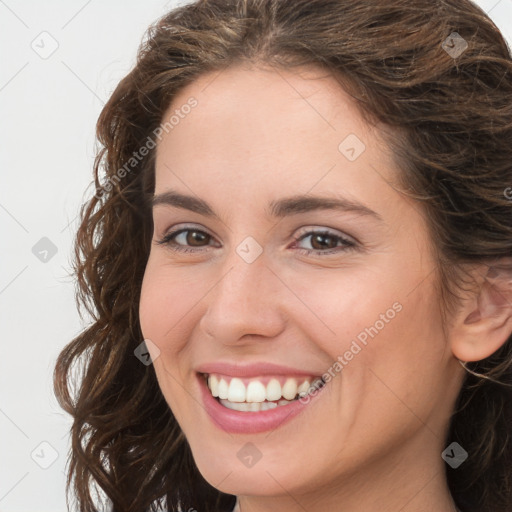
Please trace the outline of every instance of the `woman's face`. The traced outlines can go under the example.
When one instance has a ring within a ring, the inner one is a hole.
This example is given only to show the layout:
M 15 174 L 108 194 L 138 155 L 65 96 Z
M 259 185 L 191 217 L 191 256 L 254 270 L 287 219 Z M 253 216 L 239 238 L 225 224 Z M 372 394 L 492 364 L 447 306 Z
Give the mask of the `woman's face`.
M 414 474 L 427 466 L 442 470 L 446 426 L 461 384 L 461 373 L 442 331 L 439 301 L 435 286 L 436 270 L 425 222 L 418 207 L 395 190 L 396 168 L 378 132 L 365 124 L 350 98 L 332 77 L 321 78 L 310 70 L 297 73 L 258 68 L 233 67 L 219 73 L 205 75 L 181 91 L 163 119 L 176 115 L 157 146 L 153 241 L 143 283 L 140 307 L 141 328 L 154 358 L 154 368 L 164 396 L 186 436 L 200 472 L 210 484 L 230 494 L 270 496 L 285 495 L 301 496 L 305 503 L 316 494 L 339 492 L 348 481 L 380 485 L 387 477 L 397 495 L 409 485 L 396 479 L 405 472 L 412 483 Z M 238 405 L 241 399 L 252 403 L 299 392 L 294 386 L 323 375 L 326 385 L 307 398 L 261 410 L 261 405 Z M 215 393 L 227 393 L 241 412 L 224 406 L 207 391 L 205 373 L 225 381 Z

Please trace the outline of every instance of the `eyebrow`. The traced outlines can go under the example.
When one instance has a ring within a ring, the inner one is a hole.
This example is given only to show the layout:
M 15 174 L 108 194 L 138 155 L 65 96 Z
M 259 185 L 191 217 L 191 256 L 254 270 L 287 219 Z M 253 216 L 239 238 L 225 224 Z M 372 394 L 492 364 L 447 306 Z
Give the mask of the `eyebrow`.
M 376 212 L 359 202 L 345 198 L 332 198 L 320 196 L 302 195 L 296 195 L 271 201 L 268 206 L 267 211 L 268 216 L 280 218 L 317 210 L 326 210 L 357 213 L 361 215 L 372 217 L 380 221 L 383 221 L 382 217 Z M 196 197 L 170 190 L 163 193 L 153 196 L 152 203 L 153 207 L 159 205 L 167 205 L 192 211 L 205 216 L 220 219 L 211 206 L 205 201 Z

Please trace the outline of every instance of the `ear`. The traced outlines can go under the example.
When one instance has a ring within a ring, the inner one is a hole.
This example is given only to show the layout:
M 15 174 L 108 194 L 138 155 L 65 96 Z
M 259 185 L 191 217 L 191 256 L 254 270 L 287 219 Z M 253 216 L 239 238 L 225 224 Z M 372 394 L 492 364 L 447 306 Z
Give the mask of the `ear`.
M 453 320 L 450 336 L 452 351 L 456 358 L 464 362 L 477 361 L 487 358 L 499 349 L 512 334 L 512 260 L 507 260 L 491 266 L 482 264 L 471 272 L 476 286 L 470 292 L 466 290 L 462 305 Z

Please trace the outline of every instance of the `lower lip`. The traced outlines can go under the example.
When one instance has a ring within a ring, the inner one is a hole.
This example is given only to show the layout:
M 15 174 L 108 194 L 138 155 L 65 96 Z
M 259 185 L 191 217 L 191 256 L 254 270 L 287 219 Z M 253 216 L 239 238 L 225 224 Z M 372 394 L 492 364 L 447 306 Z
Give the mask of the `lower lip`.
M 227 408 L 221 404 L 212 396 L 205 379 L 203 375 L 197 374 L 202 396 L 204 407 L 214 423 L 223 430 L 230 433 L 240 433 L 253 434 L 273 430 L 286 423 L 303 411 L 321 392 L 323 388 L 318 389 L 314 395 L 309 395 L 308 403 L 304 403 L 298 399 L 289 404 L 276 407 L 276 408 L 258 412 L 250 412 L 238 411 Z

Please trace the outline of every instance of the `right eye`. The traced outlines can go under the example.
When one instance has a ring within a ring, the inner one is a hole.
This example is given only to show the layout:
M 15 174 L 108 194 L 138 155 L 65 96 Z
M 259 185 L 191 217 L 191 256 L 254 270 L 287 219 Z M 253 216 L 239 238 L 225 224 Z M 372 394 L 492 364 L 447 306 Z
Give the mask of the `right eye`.
M 211 240 L 213 237 L 204 231 L 194 228 L 189 227 L 187 228 L 182 228 L 168 233 L 163 236 L 162 239 L 157 241 L 158 244 L 166 246 L 175 251 L 188 252 L 197 252 L 202 250 L 201 247 L 208 247 L 202 243 L 207 242 Z

